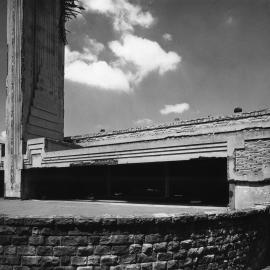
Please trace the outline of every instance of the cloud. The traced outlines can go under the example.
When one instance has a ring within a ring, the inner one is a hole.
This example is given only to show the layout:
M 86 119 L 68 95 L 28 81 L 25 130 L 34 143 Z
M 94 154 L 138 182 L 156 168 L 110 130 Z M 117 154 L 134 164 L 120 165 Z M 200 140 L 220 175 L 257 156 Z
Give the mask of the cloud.
M 142 119 L 139 119 L 134 122 L 136 124 L 134 125 L 141 126 L 148 126 L 153 124 L 153 120 L 146 118 Z
M 128 76 L 120 69 L 104 61 L 99 61 L 99 55 L 105 48 L 105 46 L 94 39 L 90 39 L 89 37 L 86 37 L 82 51 L 83 52 L 76 51 L 72 51 L 67 45 L 65 51 L 65 79 L 70 80 L 70 81 L 87 85 L 101 89 L 106 90 L 121 92 L 127 92 L 131 91 L 130 84 L 128 80 Z
M 128 0 L 81 0 L 83 5 L 87 12 L 92 12 L 102 14 L 106 16 L 111 18 L 113 22 L 113 26 L 116 31 L 124 32 L 129 31 L 133 31 L 135 26 L 140 26 L 145 28 L 149 28 L 153 24 L 154 20 L 153 16 L 148 12 L 143 11 L 140 6 L 129 3 Z
M 172 35 L 168 33 L 166 33 L 162 36 L 164 40 L 168 41 L 172 41 Z
M 129 82 L 127 77 L 125 73 L 121 70 L 117 68 L 111 67 L 108 63 L 104 61 L 100 61 L 94 62 L 89 64 L 81 60 L 76 60 L 68 65 L 65 70 L 65 78 L 71 81 L 88 85 L 94 87 L 101 88 L 105 90 L 109 90 L 123 92 L 127 92 L 131 91 Z
M 136 70 L 133 78 L 132 78 L 134 82 L 139 82 L 151 72 L 156 71 L 161 75 L 169 71 L 175 70 L 181 61 L 181 57 L 177 53 L 172 51 L 168 52 L 164 51 L 157 42 L 144 38 L 129 34 L 123 36 L 121 41 L 113 41 L 109 43 L 109 48 L 113 51 L 115 55 L 121 59 L 123 63 L 129 64 L 133 64 Z
M 83 46 L 83 52 L 73 51 L 72 52 L 68 46 L 65 47 L 65 62 L 66 66 L 67 66 L 75 61 L 80 60 L 87 62 L 97 61 L 99 54 L 104 50 L 105 46 L 101 43 L 98 42 L 94 39 L 90 39 L 87 35 L 86 37 Z
M 186 111 L 189 110 L 190 106 L 188 103 L 180 103 L 182 104 L 169 105 L 165 105 L 163 109 L 160 110 L 160 113 L 164 115 L 170 114 L 172 113 L 181 114 Z
M 0 134 L 0 142 L 5 142 L 6 141 L 6 137 L 7 137 L 6 131 L 2 131 Z

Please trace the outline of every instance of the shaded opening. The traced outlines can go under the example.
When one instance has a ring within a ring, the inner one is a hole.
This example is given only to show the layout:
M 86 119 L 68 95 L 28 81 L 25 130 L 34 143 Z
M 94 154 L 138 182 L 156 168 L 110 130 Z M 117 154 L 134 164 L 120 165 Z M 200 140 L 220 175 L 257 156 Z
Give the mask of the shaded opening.
M 4 171 L 2 170 L 0 170 L 0 198 L 3 198 L 4 196 Z
M 186 161 L 117 165 L 62 168 L 32 169 L 23 171 L 23 198 L 50 199 L 109 199 L 142 202 L 153 202 L 206 205 L 218 205 L 223 206 L 228 204 L 229 194 L 229 185 L 227 179 L 227 163 L 225 158 L 207 158 Z

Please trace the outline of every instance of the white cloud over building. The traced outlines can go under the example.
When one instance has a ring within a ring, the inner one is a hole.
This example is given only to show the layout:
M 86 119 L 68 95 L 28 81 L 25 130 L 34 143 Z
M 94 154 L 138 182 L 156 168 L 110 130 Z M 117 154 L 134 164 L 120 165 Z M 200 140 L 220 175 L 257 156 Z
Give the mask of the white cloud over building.
M 160 113 L 163 115 L 167 115 L 172 113 L 177 114 L 181 114 L 190 109 L 190 105 L 187 103 L 180 103 L 182 104 L 169 105 L 165 105 L 164 108 L 163 107 L 160 111 Z

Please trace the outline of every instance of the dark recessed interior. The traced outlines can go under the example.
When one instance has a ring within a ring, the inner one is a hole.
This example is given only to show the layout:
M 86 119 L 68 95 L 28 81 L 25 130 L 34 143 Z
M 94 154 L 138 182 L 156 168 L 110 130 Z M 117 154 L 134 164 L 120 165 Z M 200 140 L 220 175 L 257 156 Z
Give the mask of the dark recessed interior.
M 4 171 L 2 170 L 0 170 L 0 198 L 4 197 Z
M 227 205 L 229 196 L 229 187 L 227 179 L 227 164 L 225 158 L 207 158 L 185 161 L 154 163 L 132 164 L 121 165 L 62 168 L 37 169 L 25 170 L 23 173 L 23 198 L 49 199 L 109 199 L 142 202 L 161 202 L 210 205 Z

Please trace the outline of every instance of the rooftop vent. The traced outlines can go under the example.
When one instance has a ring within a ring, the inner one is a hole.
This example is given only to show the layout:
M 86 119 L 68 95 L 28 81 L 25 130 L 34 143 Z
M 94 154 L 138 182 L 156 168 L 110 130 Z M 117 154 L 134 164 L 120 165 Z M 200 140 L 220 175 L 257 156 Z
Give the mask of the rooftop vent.
M 234 108 L 234 113 L 242 113 L 242 109 L 243 108 L 238 107 Z

